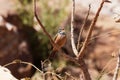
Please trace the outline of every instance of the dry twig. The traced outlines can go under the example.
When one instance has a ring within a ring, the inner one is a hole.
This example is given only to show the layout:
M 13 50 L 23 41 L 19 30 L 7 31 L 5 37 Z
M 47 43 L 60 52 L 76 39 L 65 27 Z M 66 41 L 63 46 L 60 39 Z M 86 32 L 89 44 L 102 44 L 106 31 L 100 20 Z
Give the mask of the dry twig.
M 34 0 L 34 14 L 39 24 L 43 31 L 48 37 L 49 38 L 51 43 L 53 46 L 53 47 L 57 48 L 57 47 L 54 42 L 54 41 L 50 35 L 46 30 L 45 28 L 39 19 L 36 12 L 36 0 Z
M 57 77 L 61 80 L 63 80 L 62 77 L 57 74 L 53 72 L 46 72 L 45 73 L 39 69 L 34 65 L 32 63 L 26 62 L 19 60 L 15 60 L 7 64 L 3 65 L 3 67 L 6 67 L 13 64 L 25 64 L 30 65 L 35 68 L 35 69 L 41 73 L 42 73 L 43 76 L 47 75 L 45 74 L 50 74 L 51 73 L 51 74 L 56 76 Z
M 103 67 L 102 71 L 100 73 L 98 76 L 96 80 L 100 80 L 104 74 L 110 73 L 109 72 L 106 72 L 106 70 L 114 59 L 115 60 L 115 58 L 110 59 L 109 61 L 107 62 L 107 64 Z M 111 71 L 110 71 L 111 72 Z
M 80 30 L 79 37 L 78 37 L 77 50 L 81 49 L 80 48 L 80 42 L 82 34 L 82 33 L 87 22 L 90 11 L 91 7 L 91 5 L 89 5 L 89 9 L 87 13 L 87 16 L 86 17 Z
M 71 41 L 72 49 L 76 57 L 77 55 L 78 57 L 78 53 L 74 40 L 74 36 L 73 32 L 74 30 L 73 26 L 74 22 L 74 18 L 75 6 L 75 0 L 73 0 L 73 2 L 71 3 L 73 3 L 72 7 L 71 18 Z
M 73 80 L 78 80 L 70 74 L 71 73 L 65 72 L 65 74 Z
M 96 23 L 99 16 L 101 10 L 105 2 L 110 2 L 107 0 L 102 0 L 102 1 L 99 8 L 98 9 L 98 10 L 91 24 L 87 34 L 86 38 L 80 51 L 78 55 L 78 59 L 82 58 L 84 56 L 84 52 L 87 45 L 92 34 L 93 29 Z
M 26 62 L 19 60 L 15 60 L 11 62 L 2 66 L 6 67 L 13 64 L 17 64 L 17 63 L 30 65 L 32 66 L 41 73 L 44 73 L 34 65 L 32 63 Z
M 120 51 L 119 49 L 118 56 L 116 67 L 113 78 L 113 80 L 117 80 L 119 70 L 120 66 Z

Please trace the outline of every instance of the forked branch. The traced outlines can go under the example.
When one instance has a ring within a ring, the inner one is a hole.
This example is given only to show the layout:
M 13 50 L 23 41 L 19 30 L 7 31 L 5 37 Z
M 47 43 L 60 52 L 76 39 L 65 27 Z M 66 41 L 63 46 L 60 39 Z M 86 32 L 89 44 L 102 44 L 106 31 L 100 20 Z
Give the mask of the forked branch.
M 110 4 L 110 1 L 106 0 L 102 0 L 102 1 L 99 8 L 98 9 L 98 10 L 91 24 L 86 37 L 84 43 L 83 41 L 83 45 L 78 55 L 78 59 L 82 58 L 84 56 L 84 52 L 87 45 L 92 34 L 93 29 L 96 23 L 99 16 L 101 10 L 105 2 L 109 2 Z

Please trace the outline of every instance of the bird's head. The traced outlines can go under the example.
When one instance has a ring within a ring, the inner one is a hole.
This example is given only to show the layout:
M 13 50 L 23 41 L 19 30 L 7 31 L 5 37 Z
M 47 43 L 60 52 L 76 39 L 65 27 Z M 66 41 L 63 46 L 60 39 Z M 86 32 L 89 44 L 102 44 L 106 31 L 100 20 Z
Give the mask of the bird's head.
M 63 35 L 66 35 L 66 33 L 64 29 L 65 28 L 61 28 L 58 30 L 58 34 L 59 33 Z

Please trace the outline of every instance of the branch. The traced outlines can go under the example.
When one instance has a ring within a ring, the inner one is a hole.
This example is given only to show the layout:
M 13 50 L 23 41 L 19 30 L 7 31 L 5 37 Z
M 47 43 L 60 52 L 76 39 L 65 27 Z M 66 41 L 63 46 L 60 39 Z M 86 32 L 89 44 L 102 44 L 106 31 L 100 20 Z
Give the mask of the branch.
M 83 73 L 84 77 L 85 80 L 91 80 L 90 75 L 88 71 L 88 69 L 86 65 L 84 60 L 83 59 L 79 59 L 79 60 L 73 58 L 64 54 L 66 58 L 67 57 L 70 61 L 72 61 L 78 64 L 80 67 Z M 75 0 L 73 0 L 73 3 L 71 17 L 71 41 L 72 49 L 76 57 L 78 57 L 78 53 L 74 40 L 73 30 L 74 28 L 73 27 L 74 19 L 75 5 Z
M 99 8 L 98 9 L 98 10 L 91 24 L 86 37 L 85 42 L 84 40 L 83 45 L 78 55 L 78 59 L 82 58 L 84 56 L 84 52 L 90 38 L 94 27 L 96 22 L 97 22 L 98 17 L 101 10 L 105 2 L 108 2 L 108 0 L 102 0 L 102 1 Z
M 49 38 L 51 43 L 53 46 L 53 47 L 57 47 L 56 46 L 53 39 L 52 38 L 49 33 L 48 33 L 43 25 L 39 19 L 36 12 L 37 11 L 36 8 L 36 0 L 34 0 L 34 14 L 39 24 L 43 31 L 48 37 Z
M 62 54 L 63 56 L 64 57 L 68 60 L 75 63 L 76 64 L 80 67 L 82 71 L 84 76 L 84 80 L 91 80 L 90 75 L 88 71 L 87 65 L 86 65 L 84 60 L 83 59 L 79 60 L 77 60 L 77 59 L 72 57 L 68 55 L 63 52 Z
M 21 60 L 16 59 L 18 60 L 15 60 L 7 64 L 3 65 L 3 67 L 6 67 L 10 65 L 17 64 L 25 64 L 30 65 L 40 72 L 40 74 L 41 72 L 44 77 L 45 75 L 50 73 L 56 76 L 61 80 L 63 80 L 62 77 L 53 72 L 45 72 L 45 73 L 39 69 L 33 64 L 28 62 L 25 62 Z
M 34 65 L 32 63 L 26 62 L 19 60 L 15 60 L 7 64 L 3 65 L 3 67 L 6 67 L 10 65 L 19 63 L 22 64 L 20 63 L 30 65 L 40 72 L 41 73 L 42 73 L 44 72 L 39 69 Z
M 52 76 L 55 75 L 58 79 L 59 80 L 63 80 L 63 78 L 59 75 L 53 72 L 46 72 L 42 75 L 45 76 L 48 74 L 52 74 Z M 51 80 L 55 80 L 56 79 L 49 79 Z M 50 78 L 46 79 L 48 80 L 48 79 Z M 46 80 L 45 78 L 44 80 Z
M 76 46 L 75 47 L 74 36 L 73 32 L 74 30 L 73 25 L 74 21 L 74 17 L 75 7 L 75 0 L 73 0 L 73 3 L 71 16 L 71 41 L 72 49 L 76 57 L 77 55 L 78 57 L 78 52 Z
M 103 68 L 98 76 L 96 80 L 100 80 L 101 79 L 103 75 L 107 73 L 106 71 L 107 69 L 111 64 L 114 59 L 115 61 L 115 58 L 112 58 L 112 60 L 111 58 Z
M 77 50 L 81 49 L 80 48 L 80 42 L 83 30 L 84 30 L 85 25 L 87 22 L 90 11 L 91 7 L 91 5 L 89 5 L 89 9 L 87 13 L 87 15 L 85 19 L 81 28 L 80 31 L 78 39 Z
M 66 72 L 64 73 L 73 80 L 75 80 L 77 79 L 70 74 L 71 73 Z
M 80 65 L 80 67 L 84 76 L 84 80 L 91 80 L 90 74 L 89 73 L 88 68 L 83 58 L 80 58 L 78 61 L 78 62 Z
M 119 49 L 118 56 L 116 68 L 114 73 L 113 80 L 117 80 L 119 70 L 120 64 L 120 51 Z

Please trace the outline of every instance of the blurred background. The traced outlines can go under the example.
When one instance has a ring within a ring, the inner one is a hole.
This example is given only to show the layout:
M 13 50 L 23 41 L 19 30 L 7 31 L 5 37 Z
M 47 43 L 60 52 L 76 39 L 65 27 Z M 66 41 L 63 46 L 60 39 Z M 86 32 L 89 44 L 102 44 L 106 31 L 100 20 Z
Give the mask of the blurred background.
M 52 47 L 48 38 L 41 29 L 39 25 L 34 16 L 33 1 L 34 0 L 0 0 L 0 65 L 4 65 L 16 59 L 20 59 L 20 60 L 33 63 L 36 66 L 40 69 L 42 69 L 41 66 L 41 61 L 43 61 L 48 58 L 49 55 Z M 116 61 L 117 59 L 115 56 L 113 59 L 112 54 L 118 55 L 117 54 L 117 52 L 120 46 L 120 40 L 119 42 L 120 36 L 120 23 L 115 22 L 115 19 L 116 15 L 120 14 L 120 0 L 110 0 L 113 2 L 111 3 L 105 3 L 95 27 L 93 31 L 93 34 L 89 42 L 89 44 L 85 52 L 86 55 L 84 57 L 90 73 L 92 80 L 96 80 L 100 75 L 103 75 L 101 79 L 102 80 L 112 80 L 113 73 L 116 65 Z M 67 41 L 65 45 L 62 49 L 65 53 L 73 57 L 75 57 L 72 50 L 70 40 L 70 21 L 71 17 L 70 16 L 71 14 L 72 0 L 37 0 L 37 13 L 39 17 L 39 18 L 47 30 L 53 38 L 57 32 L 60 26 L 65 27 L 66 33 L 67 31 Z M 90 24 L 95 15 L 100 3 L 103 0 L 75 0 L 75 6 L 74 27 L 74 37 L 76 45 L 80 29 L 89 8 L 89 4 L 91 4 L 91 9 L 90 14 L 85 27 L 84 30 L 82 37 L 81 42 L 83 42 L 86 36 L 86 32 L 87 32 Z M 69 61 L 63 56 L 62 57 L 61 52 L 57 52 L 51 66 L 53 71 L 62 75 L 63 77 L 65 74 L 65 72 L 67 72 L 73 76 L 74 78 L 78 79 L 81 73 L 79 66 Z M 37 77 L 37 80 L 42 80 L 39 76 L 40 74 L 33 69 L 30 65 L 16 64 L 6 67 L 11 70 L 12 74 L 17 78 L 32 77 L 32 80 L 36 80 L 35 78 Z M 67 80 L 72 80 L 69 76 Z

